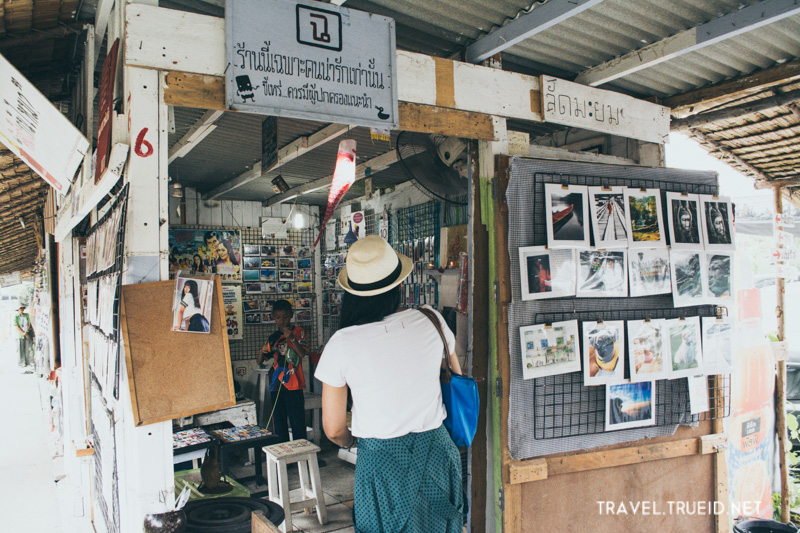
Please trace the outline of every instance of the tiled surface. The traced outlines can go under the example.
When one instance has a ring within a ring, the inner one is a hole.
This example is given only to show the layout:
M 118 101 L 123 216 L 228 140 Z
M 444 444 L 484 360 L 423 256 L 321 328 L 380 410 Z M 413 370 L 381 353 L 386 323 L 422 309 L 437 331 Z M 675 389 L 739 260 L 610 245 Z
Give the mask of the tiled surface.
M 338 448 L 324 440 L 321 444 L 322 451 L 318 455 L 320 474 L 325 503 L 327 507 L 327 524 L 320 525 L 315 510 L 308 514 L 301 510 L 293 513 L 293 531 L 307 533 L 323 533 L 332 532 L 343 533 L 354 532 L 352 525 L 353 486 L 355 467 L 337 458 Z M 245 452 L 239 456 L 229 455 L 229 472 L 236 478 L 253 475 L 253 466 L 244 464 L 247 458 Z M 293 464 L 288 467 L 289 486 L 293 499 L 300 499 L 300 486 L 297 466 Z M 266 484 L 256 484 L 255 480 L 245 483 L 251 493 L 268 491 Z M 266 463 L 261 468 L 266 478 Z

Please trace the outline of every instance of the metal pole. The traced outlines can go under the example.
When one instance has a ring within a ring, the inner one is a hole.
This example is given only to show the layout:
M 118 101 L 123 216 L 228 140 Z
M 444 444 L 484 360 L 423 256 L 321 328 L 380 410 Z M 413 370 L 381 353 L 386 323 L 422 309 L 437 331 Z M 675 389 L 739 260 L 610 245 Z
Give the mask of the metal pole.
M 777 366 L 776 431 L 778 435 L 780 464 L 781 498 L 781 522 L 788 523 L 790 519 L 790 492 L 787 453 L 789 448 L 785 413 L 786 405 L 786 360 L 779 360 Z M 777 335 L 779 341 L 785 341 L 784 298 L 784 279 L 776 273 L 777 301 L 776 307 L 777 321 Z M 782 214 L 782 189 L 779 185 L 774 188 L 775 196 L 775 214 Z M 782 244 L 777 243 L 778 248 L 782 248 Z

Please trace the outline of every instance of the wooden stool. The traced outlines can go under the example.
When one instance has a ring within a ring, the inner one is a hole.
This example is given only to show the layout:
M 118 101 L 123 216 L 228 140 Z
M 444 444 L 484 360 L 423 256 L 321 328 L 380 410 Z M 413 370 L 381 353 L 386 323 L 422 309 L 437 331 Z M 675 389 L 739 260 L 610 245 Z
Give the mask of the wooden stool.
M 285 520 L 283 524 L 283 532 L 292 532 L 292 522 L 291 515 L 293 510 L 316 508 L 319 523 L 324 525 L 327 521 L 326 512 L 317 459 L 317 454 L 321 449 L 304 438 L 261 448 L 267 456 L 267 471 L 269 494 L 269 500 L 282 506 L 285 514 Z M 303 499 L 291 503 L 288 485 L 287 465 L 291 463 L 298 463 L 300 483 Z M 309 487 L 309 473 L 311 482 Z

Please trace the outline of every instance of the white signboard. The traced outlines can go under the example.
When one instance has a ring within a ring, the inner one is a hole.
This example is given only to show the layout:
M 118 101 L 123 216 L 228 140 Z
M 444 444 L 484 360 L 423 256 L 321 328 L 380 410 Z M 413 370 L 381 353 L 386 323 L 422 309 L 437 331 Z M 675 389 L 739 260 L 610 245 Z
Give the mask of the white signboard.
M 0 287 L 4 287 L 3 288 L 21 284 L 21 272 L 15 272 L 14 273 L 0 276 Z
M 790 278 L 798 278 L 798 270 L 795 266 L 791 265 L 781 264 L 776 264 L 776 273 L 777 277 L 785 279 Z
M 795 225 L 795 221 L 793 216 L 784 214 L 774 214 L 774 221 L 776 225 L 781 226 L 785 228 L 793 228 Z
M 775 230 L 775 234 L 776 240 L 778 244 L 786 246 L 792 244 L 794 240 L 794 235 L 786 231 L 779 230 Z
M 52 103 L 43 95 L 2 56 L 0 57 L 0 141 L 62 195 L 66 193 L 78 168 L 89 146 L 88 142 L 74 125 L 54 107 Z
M 793 260 L 797 258 L 797 252 L 793 249 L 781 248 L 777 248 L 773 250 L 772 256 L 775 260 L 779 262 L 784 261 L 789 261 Z
M 670 117 L 669 108 L 610 91 L 594 88 L 545 75 L 541 77 L 541 90 L 543 97 L 543 117 L 546 122 L 566 125 L 656 143 L 666 142 L 670 129 Z
M 395 50 L 395 24 L 393 19 L 330 4 L 311 1 L 291 2 L 284 0 L 230 0 L 225 3 L 226 13 L 226 102 L 229 108 L 247 112 L 390 129 L 397 129 L 399 125 L 397 95 Z
M 224 310 L 225 322 L 229 340 L 239 340 L 243 338 L 243 327 L 244 323 L 243 318 L 241 287 L 240 285 L 222 285 L 222 290 Z

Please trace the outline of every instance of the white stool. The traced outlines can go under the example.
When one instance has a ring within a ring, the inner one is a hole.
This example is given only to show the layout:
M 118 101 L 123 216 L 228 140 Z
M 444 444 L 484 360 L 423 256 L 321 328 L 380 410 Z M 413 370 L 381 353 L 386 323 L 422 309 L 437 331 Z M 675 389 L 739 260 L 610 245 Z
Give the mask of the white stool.
M 274 445 L 262 447 L 267 459 L 267 470 L 269 494 L 269 500 L 283 506 L 285 518 L 282 528 L 284 532 L 292 532 L 292 522 L 291 515 L 293 510 L 316 508 L 319 523 L 324 525 L 327 521 L 326 512 L 317 459 L 317 454 L 321 449 L 317 446 L 305 439 L 301 439 Z M 303 499 L 291 503 L 288 485 L 287 465 L 291 463 L 298 463 L 301 490 Z

